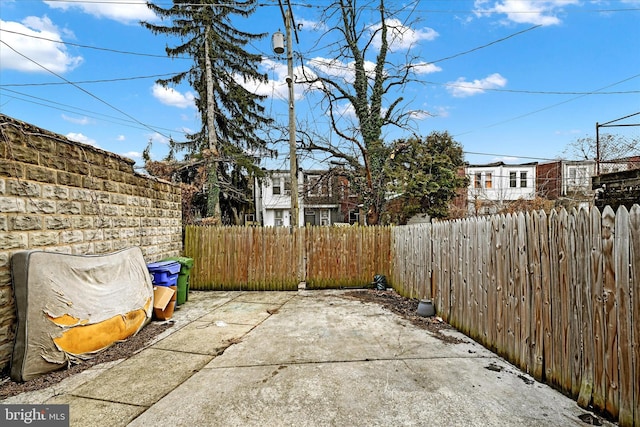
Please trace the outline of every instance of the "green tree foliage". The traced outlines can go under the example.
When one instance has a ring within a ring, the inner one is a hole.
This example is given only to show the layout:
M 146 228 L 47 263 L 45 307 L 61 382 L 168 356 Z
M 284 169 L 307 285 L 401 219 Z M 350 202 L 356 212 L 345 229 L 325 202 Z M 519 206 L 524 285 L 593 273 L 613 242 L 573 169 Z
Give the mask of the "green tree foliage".
M 397 194 L 402 203 L 396 218 L 397 222 L 405 223 L 408 218 L 419 213 L 425 213 L 435 218 L 445 218 L 448 214 L 450 201 L 457 195 L 459 189 L 466 188 L 468 184 L 468 179 L 461 171 L 464 166 L 464 156 L 462 146 L 447 132 L 433 132 L 423 139 L 415 137 L 409 139 L 395 141 L 391 149 L 391 153 L 385 167 L 385 174 L 388 178 L 388 189 L 390 194 Z
M 166 87 L 187 81 L 197 93 L 195 104 L 202 118 L 202 127 L 198 132 L 187 135 L 187 141 L 171 143 L 178 150 L 186 150 L 189 158 L 195 161 L 205 161 L 209 167 L 200 169 L 209 176 L 205 179 L 208 188 L 207 203 L 209 216 L 220 216 L 219 198 L 241 204 L 251 200 L 245 180 L 239 179 L 239 175 L 256 173 L 258 169 L 252 159 L 255 153 L 265 149 L 266 141 L 260 137 L 262 127 L 271 123 L 271 119 L 265 116 L 261 101 L 265 98 L 248 91 L 243 84 L 248 81 L 267 82 L 268 76 L 257 71 L 262 56 L 247 51 L 244 46 L 263 37 L 267 34 L 254 34 L 237 29 L 237 20 L 248 17 L 256 10 L 257 0 L 232 1 L 218 0 L 174 0 L 171 7 L 165 8 L 150 2 L 147 6 L 168 25 L 145 22 L 140 23 L 155 34 L 170 36 L 181 40 L 179 45 L 165 48 L 169 57 L 188 56 L 194 59 L 192 65 L 188 70 L 156 82 Z M 246 185 L 240 189 L 235 185 Z

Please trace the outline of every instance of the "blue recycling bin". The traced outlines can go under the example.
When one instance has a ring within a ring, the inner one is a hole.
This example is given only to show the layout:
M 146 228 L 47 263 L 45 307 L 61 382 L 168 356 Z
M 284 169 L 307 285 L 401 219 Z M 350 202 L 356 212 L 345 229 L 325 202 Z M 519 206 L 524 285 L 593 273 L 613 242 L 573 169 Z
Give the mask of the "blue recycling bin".
M 181 264 L 175 261 L 161 261 L 147 264 L 147 267 L 152 277 L 154 286 L 164 286 L 168 287 L 175 286 L 177 287 L 177 283 L 181 266 Z

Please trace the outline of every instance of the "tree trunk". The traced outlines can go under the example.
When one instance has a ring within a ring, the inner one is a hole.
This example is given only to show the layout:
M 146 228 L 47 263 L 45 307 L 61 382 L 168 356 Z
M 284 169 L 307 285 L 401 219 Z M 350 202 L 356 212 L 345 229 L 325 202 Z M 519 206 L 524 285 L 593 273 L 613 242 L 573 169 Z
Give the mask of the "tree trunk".
M 379 213 L 376 211 L 374 206 L 372 204 L 367 212 L 366 217 L 366 224 L 369 225 L 378 225 L 379 221 Z
M 211 154 L 207 168 L 208 172 L 207 207 L 207 216 L 212 217 L 219 223 L 221 223 L 221 212 L 219 200 L 220 190 L 218 180 L 219 153 L 217 135 L 215 131 L 215 105 L 213 99 L 213 81 L 211 64 L 209 54 L 209 27 L 207 26 L 205 32 L 205 68 L 207 91 L 207 131 L 209 147 Z

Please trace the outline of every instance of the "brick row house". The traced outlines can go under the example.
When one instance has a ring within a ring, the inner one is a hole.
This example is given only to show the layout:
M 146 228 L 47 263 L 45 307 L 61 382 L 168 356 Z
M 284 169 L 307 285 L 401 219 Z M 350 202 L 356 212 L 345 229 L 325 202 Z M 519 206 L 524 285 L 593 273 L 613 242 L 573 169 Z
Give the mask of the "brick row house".
M 595 198 L 595 193 L 592 189 L 592 179 L 596 174 L 596 165 L 594 160 L 573 161 L 569 159 L 542 163 L 535 162 L 516 164 L 507 164 L 503 162 L 469 165 L 465 166 L 465 172 L 469 179 L 469 185 L 466 196 L 468 215 L 485 215 L 504 211 L 509 204 L 522 201 L 532 201 L 537 198 L 552 201 L 553 205 L 579 208 L 592 206 Z
M 598 189 L 592 189 L 592 181 L 596 175 L 596 162 L 592 160 L 559 160 L 543 163 L 535 162 L 512 164 L 497 162 L 482 164 L 467 164 L 462 171 L 469 179 L 469 185 L 451 202 L 455 210 L 466 215 L 486 215 L 508 211 L 511 204 L 541 200 L 551 201 L 545 206 L 563 206 L 567 208 L 587 208 L 594 205 Z M 360 198 L 351 192 L 347 177 L 337 168 L 326 170 L 301 170 L 298 177 L 299 201 L 300 214 L 298 223 L 302 225 L 325 226 L 344 224 L 364 223 Z M 268 171 L 266 177 L 255 183 L 255 204 L 256 208 L 255 223 L 267 226 L 290 226 L 291 190 L 290 172 L 286 170 Z M 632 169 L 640 163 L 630 161 L 625 163 L 614 162 L 616 169 Z M 613 167 L 601 163 L 601 169 L 608 172 Z
M 587 208 L 593 205 L 594 199 L 594 192 L 591 188 L 591 183 L 592 177 L 596 175 L 596 164 L 594 160 L 573 161 L 567 160 L 558 160 L 558 161 L 541 164 L 537 166 L 537 186 L 538 196 L 550 200 L 556 201 L 556 204 L 569 208 L 573 207 L 578 208 L 582 207 Z
M 337 168 L 328 170 L 301 170 L 298 175 L 299 213 L 298 223 L 304 225 L 315 226 L 327 226 L 339 224 L 347 224 L 361 223 L 360 207 L 357 196 L 350 193 L 348 180 Z M 256 212 L 255 223 L 267 226 L 291 226 L 291 179 L 289 170 L 273 170 L 267 172 L 265 177 L 255 182 L 255 200 Z

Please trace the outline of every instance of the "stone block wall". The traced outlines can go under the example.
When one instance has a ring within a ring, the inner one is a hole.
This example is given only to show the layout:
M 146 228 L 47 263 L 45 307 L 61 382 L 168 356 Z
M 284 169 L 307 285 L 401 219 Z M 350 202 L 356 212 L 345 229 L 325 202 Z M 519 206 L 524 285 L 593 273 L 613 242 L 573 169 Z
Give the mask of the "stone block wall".
M 76 254 L 103 254 L 134 246 L 140 246 L 147 262 L 157 261 L 166 257 L 180 255 L 182 250 L 181 199 L 180 187 L 135 172 L 132 160 L 72 140 L 0 114 L 0 370 L 8 367 L 12 351 L 16 317 L 11 279 L 10 262 L 12 253 L 23 250 L 40 250 Z

